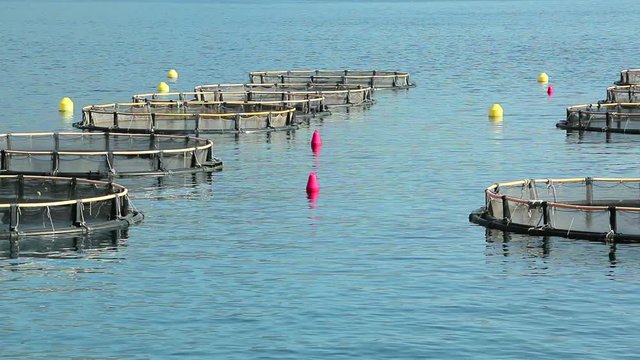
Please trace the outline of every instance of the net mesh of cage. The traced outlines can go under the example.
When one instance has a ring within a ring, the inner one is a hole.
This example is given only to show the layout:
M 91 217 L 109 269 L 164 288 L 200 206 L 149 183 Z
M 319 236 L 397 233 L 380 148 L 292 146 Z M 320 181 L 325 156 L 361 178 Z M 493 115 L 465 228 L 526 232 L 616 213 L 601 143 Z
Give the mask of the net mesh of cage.
M 612 240 L 618 242 L 640 242 L 640 178 L 575 178 L 571 179 L 533 179 L 495 184 L 485 189 L 485 206 L 471 213 L 469 221 L 491 228 L 520 233 L 536 235 L 545 235 L 596 240 Z
M 260 91 L 214 91 L 212 92 L 184 92 L 162 93 L 138 94 L 133 96 L 133 102 L 179 102 L 183 101 L 200 102 L 235 102 L 250 103 L 270 105 L 281 105 L 295 108 L 297 116 L 309 116 L 322 115 L 327 113 L 324 96 L 313 93 L 268 92 Z
M 270 104 L 235 102 L 204 102 L 196 101 L 162 102 L 158 101 L 139 103 L 119 103 L 87 106 L 83 109 L 83 120 L 73 125 L 79 129 L 141 133 L 174 134 L 231 133 L 262 131 L 287 130 L 296 128 L 298 124 L 295 114 L 295 108 L 280 104 Z
M 212 156 L 213 145 L 210 140 L 196 137 L 147 134 L 106 133 L 20 133 L 0 134 L 0 174 L 45 175 L 92 178 L 94 179 L 142 175 L 163 175 L 173 173 L 212 171 L 222 168 L 222 162 Z
M 600 103 L 596 104 L 591 104 L 577 105 L 567 108 L 566 115 L 566 120 L 561 121 L 556 124 L 557 127 L 570 131 L 571 130 L 619 133 L 640 134 L 640 103 Z
M 415 84 L 411 82 L 409 73 L 397 71 L 363 70 L 350 70 L 286 70 L 264 71 L 254 71 L 249 74 L 250 83 L 325 83 L 336 84 L 334 83 L 357 85 L 368 86 L 375 89 L 396 89 L 413 87 Z
M 194 91 L 198 93 L 212 93 L 215 95 L 204 95 L 204 96 L 216 98 L 216 93 L 223 93 L 217 96 L 227 97 L 226 93 L 249 92 L 253 93 L 276 92 L 290 94 L 297 96 L 317 95 L 324 97 L 324 105 L 328 107 L 351 106 L 367 105 L 373 103 L 373 89 L 369 86 L 334 83 L 319 84 L 315 83 L 265 83 L 263 84 L 218 84 L 200 85 L 195 87 Z
M 618 85 L 640 85 L 640 69 L 625 69 L 620 72 L 620 80 L 615 84 Z
M 8 237 L 26 235 L 85 233 L 102 230 L 125 228 L 132 224 L 142 221 L 142 214 L 130 206 L 127 188 L 114 183 L 75 178 L 16 175 L 0 175 L 0 237 Z

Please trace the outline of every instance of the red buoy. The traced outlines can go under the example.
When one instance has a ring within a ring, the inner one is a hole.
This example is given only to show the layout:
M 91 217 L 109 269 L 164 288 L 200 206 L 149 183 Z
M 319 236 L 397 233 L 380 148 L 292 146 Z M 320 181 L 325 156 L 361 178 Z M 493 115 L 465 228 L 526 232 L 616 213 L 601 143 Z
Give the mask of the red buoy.
M 553 86 L 549 85 L 547 89 L 547 92 L 548 96 L 552 96 L 554 92 L 554 90 Z
M 317 177 L 315 172 L 311 172 L 309 175 L 308 180 L 306 187 L 306 191 L 309 199 L 313 199 L 317 198 L 318 192 L 319 194 L 320 188 L 318 182 Z
M 318 130 L 314 130 L 310 144 L 311 146 L 312 151 L 315 153 L 319 152 L 322 146 L 322 142 L 320 134 Z

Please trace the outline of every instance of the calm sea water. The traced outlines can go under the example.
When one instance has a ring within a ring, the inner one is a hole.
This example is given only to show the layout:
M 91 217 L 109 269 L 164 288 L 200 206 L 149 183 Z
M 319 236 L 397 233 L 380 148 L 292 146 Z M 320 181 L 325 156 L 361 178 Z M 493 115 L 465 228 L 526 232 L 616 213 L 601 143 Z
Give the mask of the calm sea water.
M 70 130 L 70 120 L 58 117 L 57 102 L 70 95 L 77 106 L 128 100 L 133 93 L 152 92 L 171 67 L 181 74 L 171 89 L 186 91 L 201 83 L 246 82 L 249 70 L 345 68 L 409 70 L 419 87 L 406 91 L 376 93 L 377 103 L 367 111 L 339 112 L 289 133 L 213 136 L 216 155 L 225 162 L 225 170 L 207 177 L 120 181 L 133 189 L 133 204 L 146 213 L 146 220 L 121 239 L 50 240 L 17 258 L 0 260 L 0 355 L 4 358 L 205 358 L 238 359 L 386 358 L 571 359 L 635 358 L 639 349 L 640 307 L 640 246 L 619 245 L 614 255 L 604 243 L 484 233 L 486 229 L 467 223 L 468 213 L 483 204 L 483 189 L 494 182 L 528 178 L 600 176 L 637 177 L 638 136 L 616 136 L 608 143 L 601 133 L 579 139 L 554 128 L 567 105 L 600 101 L 622 68 L 636 66 L 639 1 L 611 1 L 442 1 L 408 2 L 322 1 L 260 2 L 190 1 L 186 2 L 2 1 L 0 15 L 2 85 L 0 91 L 3 132 Z M 310 205 L 304 190 L 309 171 L 317 171 L 321 188 L 319 200 Z M 503 123 L 488 122 L 485 111 L 496 101 L 506 109 Z M 325 146 L 315 158 L 307 145 L 314 129 L 320 130 Z M 548 72 L 556 94 L 550 99 L 535 77 L 542 71 Z M 80 251 L 28 257 L 55 248 L 55 242 L 84 248 Z

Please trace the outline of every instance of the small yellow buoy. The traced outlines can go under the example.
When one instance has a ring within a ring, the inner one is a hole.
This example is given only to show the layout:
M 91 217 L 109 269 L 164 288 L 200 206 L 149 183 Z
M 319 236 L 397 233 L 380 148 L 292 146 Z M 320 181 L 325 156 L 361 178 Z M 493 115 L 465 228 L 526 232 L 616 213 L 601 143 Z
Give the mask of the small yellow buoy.
M 157 91 L 160 93 L 168 93 L 170 89 L 169 90 L 169 85 L 165 82 L 160 82 L 157 87 Z
M 538 75 L 537 80 L 540 83 L 548 83 L 549 79 L 548 75 L 545 73 L 543 72 Z
M 488 112 L 489 118 L 494 119 L 502 119 L 503 117 L 503 109 L 500 104 L 496 103 L 491 106 L 491 107 Z
M 72 101 L 69 97 L 64 97 L 59 103 L 59 111 L 62 112 L 73 112 L 73 109 L 74 105 Z
M 178 72 L 174 69 L 170 69 L 167 74 L 167 78 L 172 79 L 177 79 L 178 77 Z

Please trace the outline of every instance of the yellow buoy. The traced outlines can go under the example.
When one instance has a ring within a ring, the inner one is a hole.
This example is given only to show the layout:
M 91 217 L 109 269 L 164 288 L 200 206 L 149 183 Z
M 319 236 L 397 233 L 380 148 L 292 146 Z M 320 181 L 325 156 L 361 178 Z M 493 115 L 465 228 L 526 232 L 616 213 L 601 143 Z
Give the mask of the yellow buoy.
M 64 97 L 59 103 L 59 111 L 62 112 L 73 112 L 73 109 L 74 105 L 72 101 L 69 97 Z
M 168 84 L 165 82 L 160 82 L 157 87 L 157 91 L 160 93 L 168 93 L 170 89 Z
M 167 74 L 167 78 L 172 79 L 177 79 L 178 77 L 178 72 L 174 69 L 170 69 Z
M 545 73 L 543 72 L 538 75 L 537 80 L 540 83 L 548 83 L 549 79 L 548 75 Z
M 503 109 L 500 104 L 496 103 L 491 106 L 491 107 L 488 112 L 489 118 L 494 119 L 502 119 L 503 115 Z

